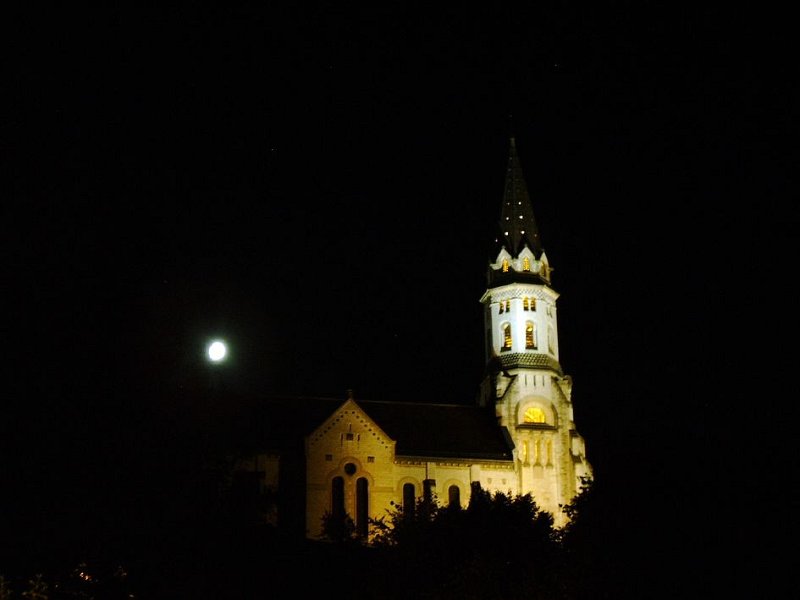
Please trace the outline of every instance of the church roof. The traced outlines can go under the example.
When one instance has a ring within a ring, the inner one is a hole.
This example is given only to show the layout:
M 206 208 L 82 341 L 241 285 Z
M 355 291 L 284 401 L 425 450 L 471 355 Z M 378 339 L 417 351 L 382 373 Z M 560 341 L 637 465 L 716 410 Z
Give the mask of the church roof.
M 358 403 L 369 416 L 391 437 L 397 442 L 396 455 L 401 456 L 511 460 L 513 446 L 504 427 L 499 426 L 494 414 L 483 408 L 475 406 L 397 402 L 362 401 Z
M 505 428 L 499 425 L 493 412 L 479 406 L 421 403 L 354 400 L 375 423 L 396 442 L 396 455 L 402 457 L 416 457 L 511 461 L 513 445 Z M 305 439 L 346 401 L 335 398 L 266 398 L 259 406 L 253 419 L 248 422 L 248 439 L 262 451 L 281 452 L 300 449 Z

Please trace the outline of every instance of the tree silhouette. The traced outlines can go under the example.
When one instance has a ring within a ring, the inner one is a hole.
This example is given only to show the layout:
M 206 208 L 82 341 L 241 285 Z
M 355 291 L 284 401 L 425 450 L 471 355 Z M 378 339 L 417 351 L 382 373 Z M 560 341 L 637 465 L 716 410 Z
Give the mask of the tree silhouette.
M 470 503 L 467 507 L 442 507 L 435 496 L 417 501 L 413 511 L 396 506 L 384 517 L 373 522 L 373 544 L 384 551 L 380 555 L 385 563 L 405 585 L 388 590 L 389 597 L 490 599 L 497 598 L 555 598 L 558 579 L 559 537 L 551 514 L 540 509 L 530 494 L 513 495 L 500 492 L 490 493 L 475 482 L 472 488 Z

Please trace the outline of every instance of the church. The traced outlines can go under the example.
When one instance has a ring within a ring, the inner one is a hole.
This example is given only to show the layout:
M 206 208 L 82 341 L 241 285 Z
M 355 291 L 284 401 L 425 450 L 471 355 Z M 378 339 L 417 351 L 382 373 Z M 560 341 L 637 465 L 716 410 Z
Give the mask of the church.
M 445 404 L 367 400 L 348 395 L 341 398 L 271 398 L 259 403 L 257 413 L 251 417 L 250 450 L 237 460 L 234 481 L 245 482 L 270 501 L 263 503 L 258 518 L 314 540 L 322 537 L 324 516 L 331 514 L 349 515 L 362 539 L 369 539 L 369 521 L 383 517 L 397 506 L 412 506 L 422 498 L 433 499 L 443 506 L 467 506 L 474 483 L 487 491 L 518 495 L 531 494 L 540 508 L 552 514 L 557 527 L 567 522 L 561 508 L 579 492 L 582 478 L 593 476 L 582 436 L 577 431 L 573 411 L 571 377 L 563 372 L 559 359 L 557 293 L 551 284 L 552 266 L 544 250 L 513 137 L 511 139 L 494 257 L 487 266 L 486 290 L 483 294 L 486 369 L 483 381 L 476 383 L 476 401 L 471 404 Z

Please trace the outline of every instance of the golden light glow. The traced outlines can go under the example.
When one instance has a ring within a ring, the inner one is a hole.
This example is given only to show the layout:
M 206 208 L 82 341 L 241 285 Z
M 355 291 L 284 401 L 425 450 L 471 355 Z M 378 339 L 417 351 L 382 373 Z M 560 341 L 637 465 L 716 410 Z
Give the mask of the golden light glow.
M 524 414 L 524 423 L 545 423 L 546 419 L 544 411 L 538 407 L 531 407 L 526 410 Z M 537 447 L 538 449 L 538 442 Z
M 534 324 L 531 322 L 526 322 L 526 349 L 535 349 L 536 347 L 535 337 L 534 330 Z
M 504 341 L 502 349 L 505 350 L 511 349 L 512 344 L 511 327 L 508 323 L 503 326 L 503 337 Z
M 503 259 L 502 264 L 502 271 L 504 272 L 508 272 L 509 270 L 509 263 L 508 259 Z
M 523 260 L 523 271 L 530 271 L 530 259 L 526 256 Z

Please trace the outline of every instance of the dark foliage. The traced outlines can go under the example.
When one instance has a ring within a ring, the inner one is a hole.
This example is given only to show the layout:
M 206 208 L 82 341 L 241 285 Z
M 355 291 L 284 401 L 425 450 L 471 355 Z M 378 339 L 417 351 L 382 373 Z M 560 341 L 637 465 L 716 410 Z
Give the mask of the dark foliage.
M 389 591 L 392 598 L 473 598 L 477 599 L 506 598 L 554 598 L 559 597 L 560 550 L 558 531 L 554 526 L 552 515 L 540 509 L 530 494 L 515 496 L 498 492 L 490 493 L 474 483 L 470 503 L 466 509 L 440 506 L 435 496 L 428 500 L 419 500 L 412 511 L 399 506 L 374 524 L 374 544 L 383 551 L 380 556 L 387 568 L 393 567 L 403 585 Z

